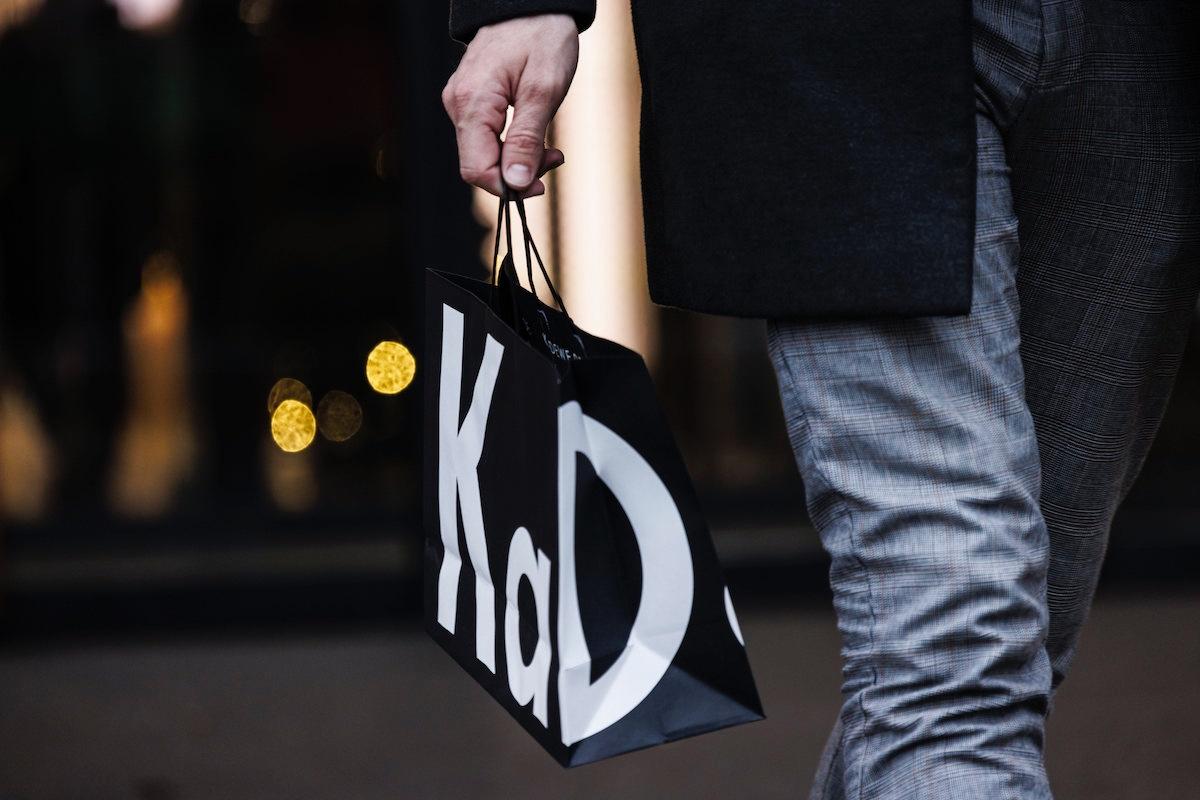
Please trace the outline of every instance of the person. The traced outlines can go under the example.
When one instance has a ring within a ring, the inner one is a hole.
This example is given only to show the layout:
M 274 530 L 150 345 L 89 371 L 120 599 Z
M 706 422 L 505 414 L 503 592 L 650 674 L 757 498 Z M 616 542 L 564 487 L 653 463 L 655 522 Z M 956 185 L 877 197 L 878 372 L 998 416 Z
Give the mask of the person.
M 843 703 L 812 790 L 812 798 L 1050 798 L 1043 756 L 1044 723 L 1054 691 L 1068 671 L 1097 581 L 1114 512 L 1135 478 L 1166 406 L 1200 288 L 1200 8 L 1186 0 L 934 0 L 919 4 L 769 0 L 754 4 L 634 0 L 633 19 L 642 83 L 642 176 L 650 292 L 655 301 L 699 311 L 765 318 L 789 433 L 806 489 L 808 510 L 832 561 L 830 575 L 844 658 Z M 578 58 L 578 36 L 593 19 L 593 0 L 451 0 L 451 34 L 468 46 L 442 97 L 456 130 L 462 178 L 497 195 L 505 185 L 530 197 L 544 192 L 543 174 L 565 162 L 563 152 L 545 145 L 546 128 L 569 87 Z M 510 104 L 514 114 L 503 144 L 498 140 Z

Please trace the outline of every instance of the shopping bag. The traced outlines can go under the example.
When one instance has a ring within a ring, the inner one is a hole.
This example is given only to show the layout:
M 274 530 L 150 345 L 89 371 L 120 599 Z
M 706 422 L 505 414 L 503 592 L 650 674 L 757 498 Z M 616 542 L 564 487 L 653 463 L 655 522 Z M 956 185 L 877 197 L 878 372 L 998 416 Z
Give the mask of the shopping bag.
M 497 234 L 503 226 L 510 245 L 493 284 L 430 269 L 426 272 L 425 623 L 430 635 L 561 764 L 569 767 L 763 717 L 735 612 L 694 490 L 657 401 L 649 373 L 638 354 L 574 326 L 529 235 L 522 202 L 514 201 L 521 219 L 529 285 L 533 286 L 532 252 L 559 308 L 548 306 L 520 285 L 512 255 L 512 217 L 501 200 Z

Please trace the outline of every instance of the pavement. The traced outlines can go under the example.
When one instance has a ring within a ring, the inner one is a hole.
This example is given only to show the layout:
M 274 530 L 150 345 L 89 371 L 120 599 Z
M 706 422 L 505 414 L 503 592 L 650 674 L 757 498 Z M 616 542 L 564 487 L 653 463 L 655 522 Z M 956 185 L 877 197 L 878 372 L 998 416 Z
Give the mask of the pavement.
M 543 798 L 803 798 L 825 736 L 838 708 L 838 642 L 832 614 L 821 604 L 745 609 L 741 622 L 769 719 L 573 770 L 562 770 L 416 627 L 259 635 L 194 633 L 149 640 L 66 641 L 17 644 L 0 653 L 0 800 L 407 800 Z M 1048 731 L 1048 764 L 1057 800 L 1193 800 L 1200 795 L 1200 591 L 1175 589 L 1167 593 L 1128 592 L 1101 597 L 1092 615 L 1073 674 L 1058 696 Z

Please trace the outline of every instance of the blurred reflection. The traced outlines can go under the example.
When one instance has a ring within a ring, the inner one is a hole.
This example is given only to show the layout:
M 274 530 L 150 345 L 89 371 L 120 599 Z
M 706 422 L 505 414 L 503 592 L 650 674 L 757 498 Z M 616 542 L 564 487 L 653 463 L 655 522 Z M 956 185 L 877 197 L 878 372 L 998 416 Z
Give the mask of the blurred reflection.
M 0 37 L 0 221 L 0 336 L 6 373 L 22 388 L 42 425 L 55 467 L 47 516 L 87 525 L 110 507 L 119 430 L 135 414 L 129 404 L 133 380 L 127 375 L 128 345 L 121 323 L 141 289 L 140 268 L 162 239 L 163 186 L 160 169 L 162 148 L 156 69 L 156 45 L 118 25 L 116 8 L 102 1 L 22 4 L 0 0 L 0 27 L 19 20 Z
M 267 491 L 274 505 L 280 510 L 291 513 L 298 513 L 310 510 L 315 506 L 318 498 L 318 486 L 312 450 L 293 453 L 286 452 L 266 441 L 263 451 Z
M 179 267 L 172 253 L 162 252 L 152 255 L 145 264 L 141 290 L 125 316 L 123 327 L 129 388 L 127 415 L 117 441 L 111 486 L 112 509 L 128 516 L 153 516 L 166 512 L 181 486 L 192 474 L 195 465 L 196 447 L 188 379 L 189 363 L 187 343 L 188 307 Z
M 312 443 L 316 432 L 316 419 L 311 409 L 306 405 L 296 400 L 283 400 L 275 410 L 271 418 L 271 433 L 276 445 L 285 452 L 294 453 L 305 449 Z
M 366 373 L 368 381 L 374 390 L 382 394 L 395 394 L 400 392 L 410 384 L 415 374 L 416 362 L 411 352 L 403 344 L 393 341 L 381 341 L 367 356 Z
M 241 0 L 238 13 L 240 19 L 254 30 L 258 26 L 264 25 L 270 18 L 273 7 L 273 0 Z
M 32 521 L 44 515 L 49 498 L 53 469 L 53 453 L 35 409 L 26 395 L 12 386 L 0 386 L 0 507 L 7 518 L 22 521 Z
M 108 0 L 118 11 L 118 17 L 122 25 L 130 29 L 145 32 L 158 32 L 167 29 L 177 16 L 181 5 L 181 0 Z
M 354 436 L 361 427 L 363 415 L 361 407 L 356 399 L 347 393 L 339 390 L 330 390 L 321 400 L 317 408 L 316 416 L 320 432 L 327 439 L 334 442 L 343 442 Z
M 7 29 L 21 24 L 32 16 L 42 4 L 43 0 L 0 0 L 0 34 Z

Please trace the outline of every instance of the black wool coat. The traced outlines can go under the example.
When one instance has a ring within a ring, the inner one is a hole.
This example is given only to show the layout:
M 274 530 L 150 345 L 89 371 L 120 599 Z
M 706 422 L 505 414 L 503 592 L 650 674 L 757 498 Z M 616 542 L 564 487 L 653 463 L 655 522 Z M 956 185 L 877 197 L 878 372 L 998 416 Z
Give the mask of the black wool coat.
M 941 315 L 967 312 L 970 304 L 975 202 L 975 135 L 970 0 L 921 0 L 906 3 L 860 0 L 632 0 L 633 20 L 642 85 L 641 160 L 649 287 L 655 302 L 706 312 L 749 317 L 837 317 Z M 466 43 L 480 26 L 517 16 L 551 11 L 573 13 L 582 31 L 594 20 L 595 0 L 451 0 L 450 35 Z

